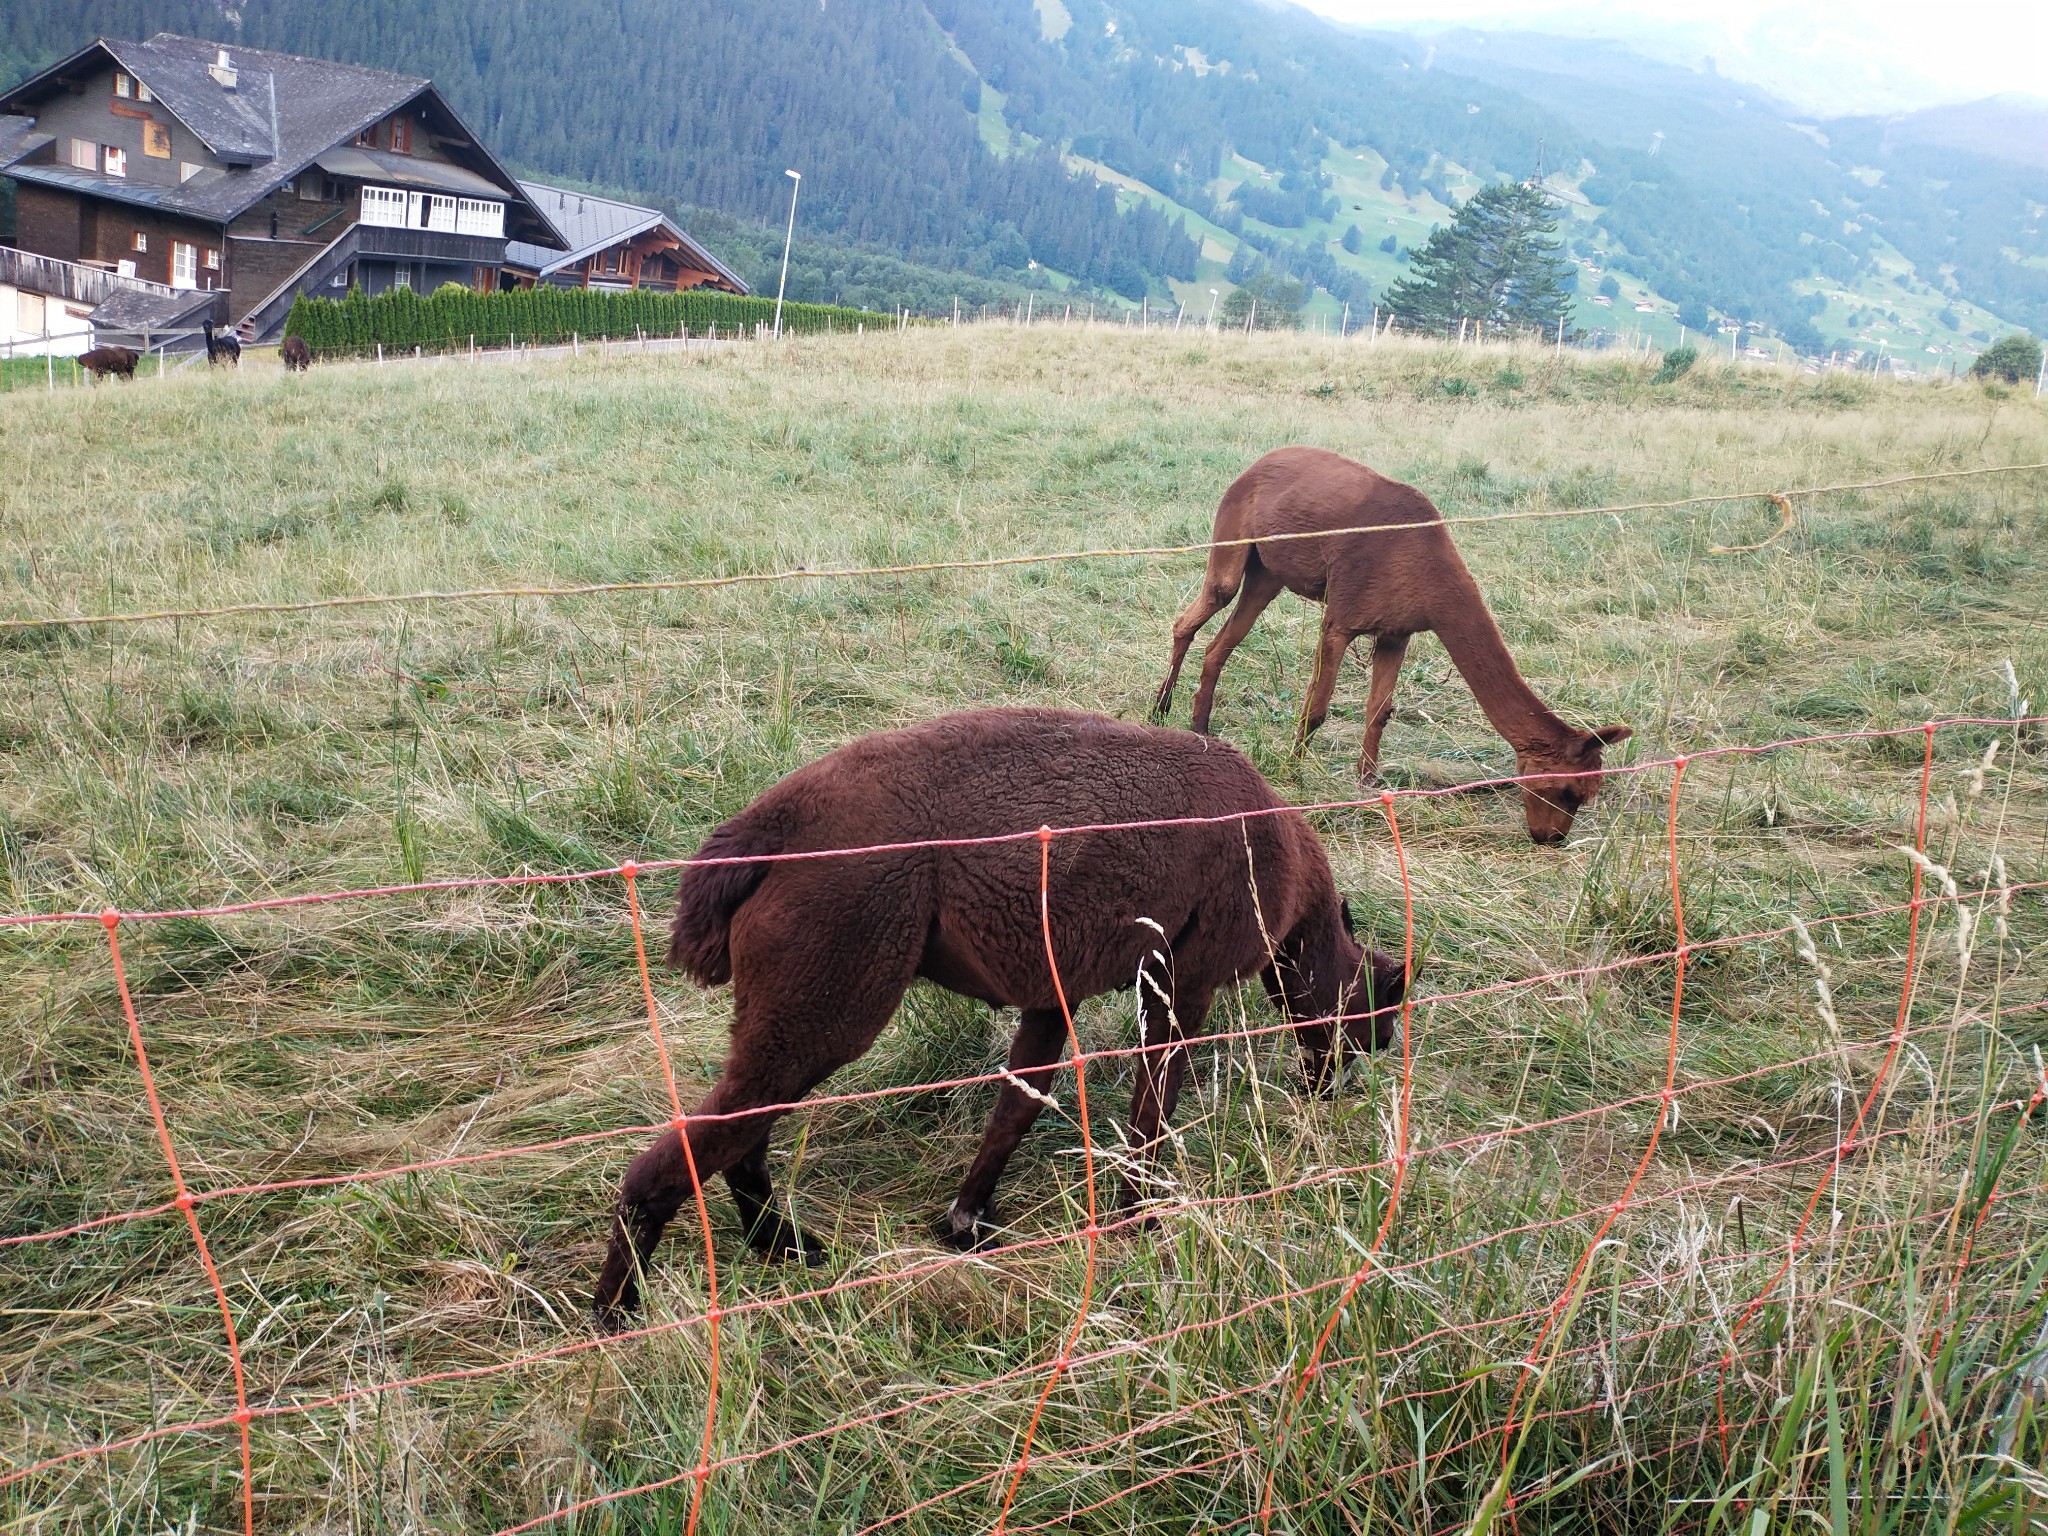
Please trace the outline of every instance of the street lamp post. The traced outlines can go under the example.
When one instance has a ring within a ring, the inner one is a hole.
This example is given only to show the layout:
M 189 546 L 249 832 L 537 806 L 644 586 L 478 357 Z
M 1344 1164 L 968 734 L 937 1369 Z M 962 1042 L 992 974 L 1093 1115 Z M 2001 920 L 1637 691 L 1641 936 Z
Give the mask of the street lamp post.
M 1214 329 L 1215 314 L 1219 290 L 1213 287 L 1209 289 L 1211 297 L 1211 306 L 1207 322 L 1208 329 Z
M 793 180 L 791 205 L 786 233 L 784 257 L 782 261 L 774 319 L 774 334 L 779 340 L 783 302 L 798 193 L 800 189 L 801 173 L 792 169 L 784 173 Z

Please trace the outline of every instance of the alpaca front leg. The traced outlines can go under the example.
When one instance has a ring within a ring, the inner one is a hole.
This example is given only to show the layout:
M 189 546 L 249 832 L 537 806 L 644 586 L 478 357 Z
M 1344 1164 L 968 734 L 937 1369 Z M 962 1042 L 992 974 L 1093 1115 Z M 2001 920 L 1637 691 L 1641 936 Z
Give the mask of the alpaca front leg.
M 992 1201 L 994 1190 L 1017 1146 L 1045 1106 L 1067 1036 L 1064 1017 L 1058 1010 L 1024 1010 L 1010 1049 L 1007 1069 L 1012 1080 L 1005 1082 L 975 1158 L 950 1209 L 938 1220 L 939 1238 L 961 1249 L 972 1249 L 988 1242 L 997 1223 Z
M 1206 993 L 1177 997 L 1172 1007 L 1147 1005 L 1144 1044 L 1148 1050 L 1138 1058 L 1138 1076 L 1125 1135 L 1129 1159 L 1122 1180 L 1119 1208 L 1130 1209 L 1142 1202 L 1150 1175 L 1185 1081 L 1189 1052 L 1181 1040 L 1188 1029 L 1198 1034 L 1206 1021 L 1212 994 Z M 1155 1054 L 1154 1047 L 1167 1047 Z
M 1404 634 L 1376 636 L 1372 656 L 1370 686 L 1366 709 L 1366 727 L 1358 768 L 1360 783 L 1369 783 L 1376 774 L 1382 737 L 1393 712 L 1393 694 L 1411 636 Z

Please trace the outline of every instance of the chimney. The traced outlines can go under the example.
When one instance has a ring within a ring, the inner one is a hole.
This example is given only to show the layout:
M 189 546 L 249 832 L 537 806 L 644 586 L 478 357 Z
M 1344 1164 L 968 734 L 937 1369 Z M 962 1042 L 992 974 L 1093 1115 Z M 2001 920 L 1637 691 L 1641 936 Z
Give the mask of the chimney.
M 216 62 L 209 68 L 209 73 L 225 90 L 234 91 L 237 86 L 238 75 L 227 49 L 222 47 L 217 52 Z

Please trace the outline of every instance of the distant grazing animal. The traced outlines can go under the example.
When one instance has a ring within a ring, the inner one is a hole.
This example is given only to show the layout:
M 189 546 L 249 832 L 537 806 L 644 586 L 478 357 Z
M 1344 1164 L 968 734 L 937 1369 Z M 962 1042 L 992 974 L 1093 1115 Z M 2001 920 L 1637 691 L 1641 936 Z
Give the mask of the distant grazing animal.
M 1370 633 L 1375 639 L 1359 779 L 1372 779 L 1407 643 L 1414 633 L 1434 630 L 1494 727 L 1515 750 L 1529 835 L 1537 844 L 1559 844 L 1602 785 L 1603 749 L 1633 735 L 1625 724 L 1582 730 L 1559 718 L 1525 682 L 1436 508 L 1422 493 L 1335 453 L 1296 445 L 1264 455 L 1228 488 L 1218 509 L 1202 592 L 1174 623 L 1170 669 L 1156 696 L 1155 715 L 1165 717 L 1191 640 L 1236 595 L 1237 607 L 1205 652 L 1191 720 L 1194 731 L 1208 732 L 1218 678 L 1228 657 L 1282 588 L 1326 605 L 1318 658 L 1296 737 L 1297 751 L 1325 720 L 1342 661 L 1353 639 Z M 1409 524 L 1416 530 L 1274 540 L 1276 535 Z
M 131 382 L 140 357 L 136 351 L 124 347 L 108 345 L 94 348 L 79 355 L 76 360 L 79 366 L 97 378 L 112 374 Z
M 206 319 L 202 325 L 209 365 L 215 365 L 224 361 L 232 366 L 238 366 L 241 354 L 240 340 L 231 331 L 216 334 L 212 320 Z
M 752 1246 L 774 1257 L 816 1257 L 823 1249 L 776 1212 L 767 1163 L 770 1128 L 785 1106 L 870 1050 L 915 978 L 1020 1014 L 1001 1091 L 977 1155 L 939 1230 L 964 1248 L 991 1232 L 994 1187 L 1049 1091 L 1068 1039 L 1041 923 L 1039 839 L 752 863 L 749 857 L 1159 818 L 1228 817 L 1201 824 L 1055 835 L 1048 844 L 1051 945 L 1067 1004 L 1142 981 L 1143 1044 L 1163 1048 L 1139 1073 L 1125 1136 L 1139 1158 L 1152 1154 L 1183 1083 L 1187 1035 L 1200 1033 L 1216 989 L 1255 973 L 1292 1021 L 1310 1080 L 1330 1087 L 1339 1053 L 1381 1047 L 1395 1036 L 1406 980 L 1400 963 L 1358 945 L 1319 838 L 1234 748 L 1187 733 L 1052 709 L 996 709 L 963 713 L 859 739 L 792 773 L 706 839 L 695 864 L 681 879 L 667 960 L 702 985 L 735 984 L 729 1051 L 718 1080 L 692 1113 L 687 1137 L 698 1178 L 724 1174 Z M 631 1164 L 623 1183 L 593 1312 L 608 1329 L 638 1307 L 638 1279 L 667 1224 L 696 1193 L 678 1131 L 671 1129 Z
M 304 372 L 310 367 L 311 355 L 309 344 L 300 336 L 287 336 L 280 346 L 280 356 L 286 370 Z

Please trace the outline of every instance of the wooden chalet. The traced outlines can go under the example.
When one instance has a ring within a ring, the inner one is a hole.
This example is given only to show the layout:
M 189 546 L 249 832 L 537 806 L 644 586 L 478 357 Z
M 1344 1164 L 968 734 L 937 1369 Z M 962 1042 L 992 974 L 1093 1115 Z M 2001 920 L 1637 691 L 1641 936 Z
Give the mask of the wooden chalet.
M 507 245 L 503 279 L 506 286 L 532 287 L 540 284 L 610 289 L 647 288 L 673 292 L 705 287 L 742 296 L 749 292 L 747 284 L 660 211 L 536 182 L 521 182 L 521 191 L 561 234 L 564 248 L 557 250 L 514 240 Z
M 561 234 L 425 78 L 160 33 L 141 43 L 101 39 L 0 96 L 0 171 L 16 184 L 17 248 L 0 247 L 0 284 L 91 306 L 93 328 L 111 340 L 213 319 L 257 343 L 278 338 L 295 295 L 456 284 L 488 290 L 498 282 L 509 245 L 560 253 Z

